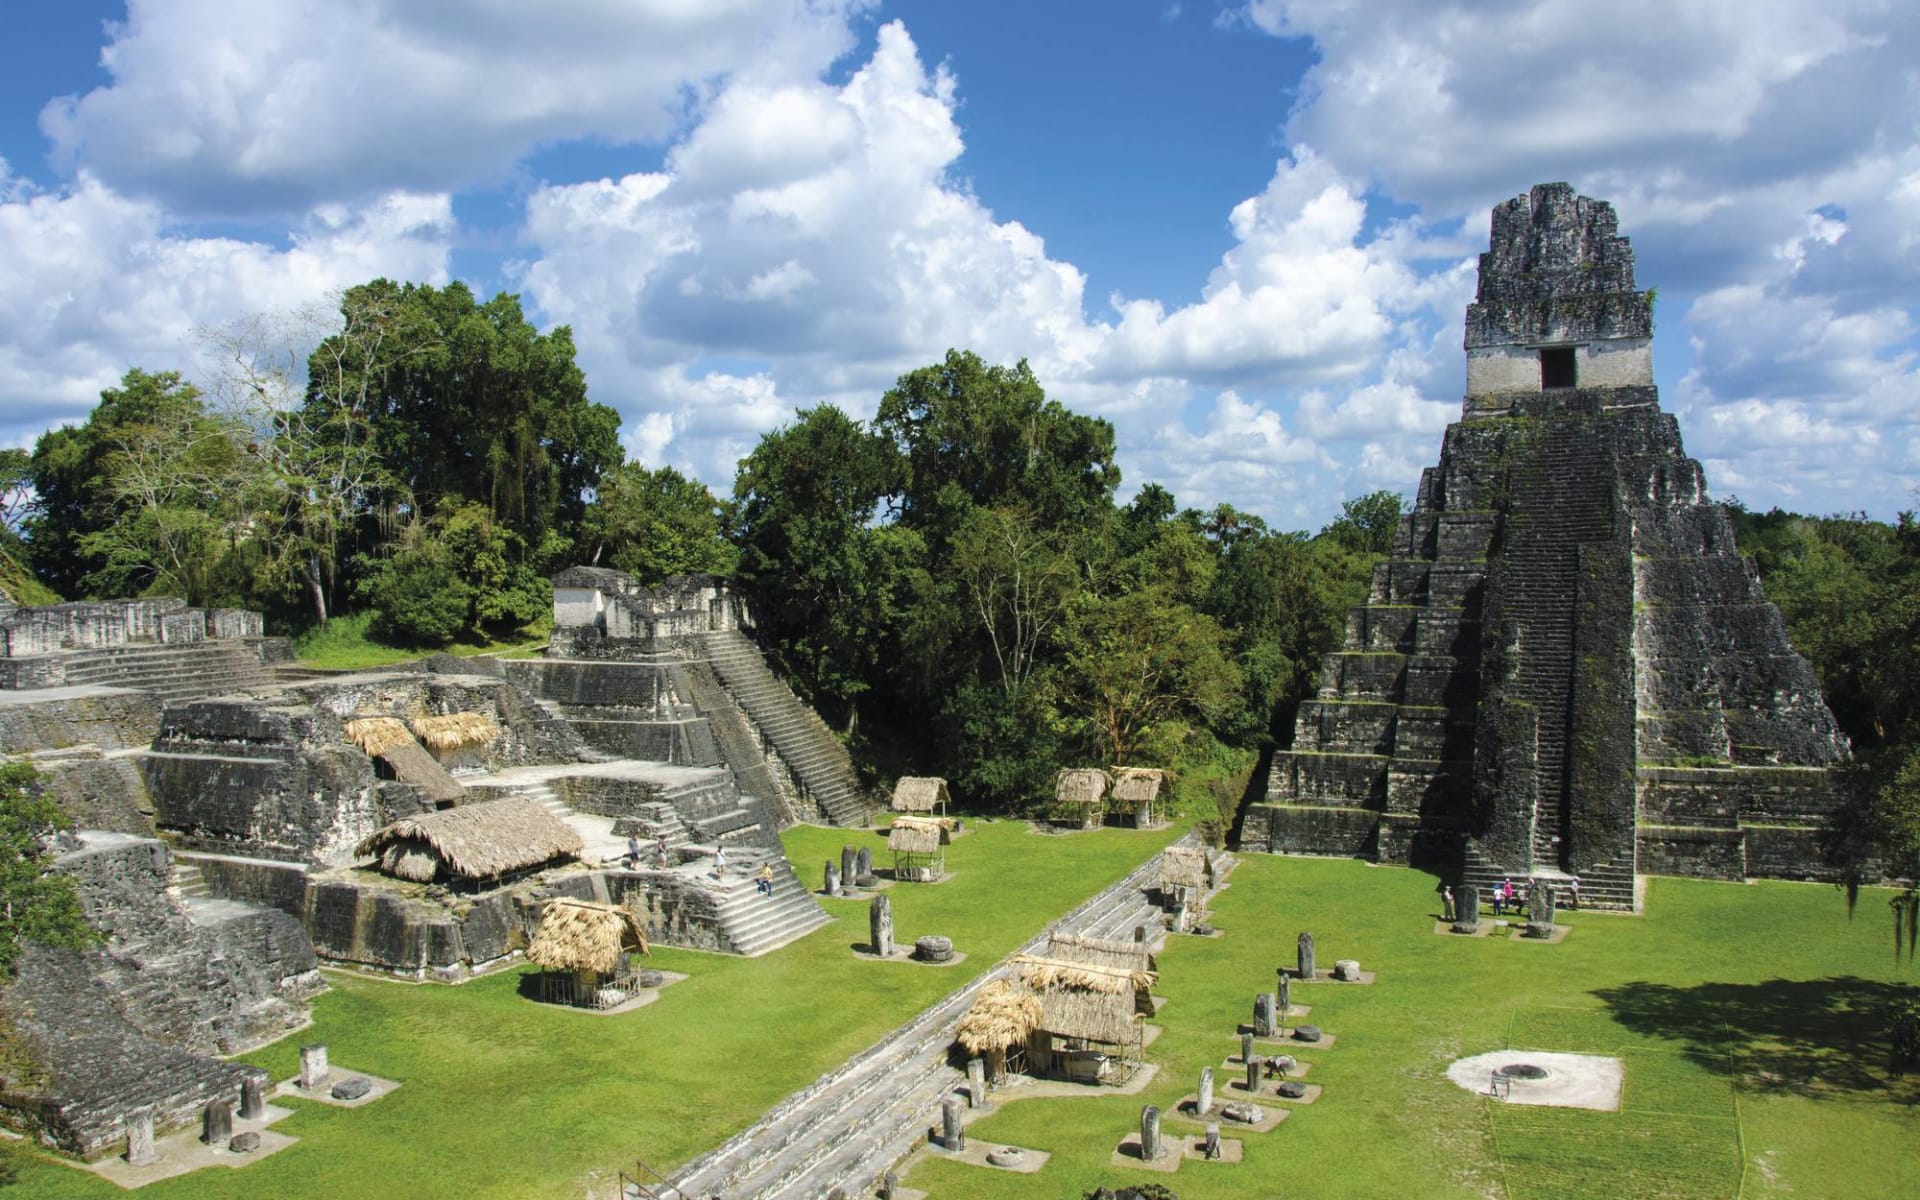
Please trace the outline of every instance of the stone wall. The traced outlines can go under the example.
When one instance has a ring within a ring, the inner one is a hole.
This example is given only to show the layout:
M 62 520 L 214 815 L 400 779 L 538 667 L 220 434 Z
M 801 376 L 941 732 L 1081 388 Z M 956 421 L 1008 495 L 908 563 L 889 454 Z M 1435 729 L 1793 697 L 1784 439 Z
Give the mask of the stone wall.
M 89 745 L 107 752 L 149 745 L 160 728 L 161 702 L 148 692 L 93 689 L 84 694 L 49 697 L 25 695 L 0 696 L 0 751 L 13 754 L 30 754 Z
M 166 892 L 172 865 L 169 849 L 155 839 L 86 831 L 55 861 L 55 869 L 74 878 L 89 921 L 108 936 L 103 947 L 80 952 L 29 946 L 14 982 L 0 991 L 0 1014 L 13 1054 L 0 1092 L 0 1116 L 48 1144 L 88 1158 L 122 1149 L 126 1112 L 150 1105 L 161 1130 L 192 1123 L 208 1100 L 237 1100 L 243 1079 L 265 1077 L 255 1068 L 216 1059 L 277 1038 L 306 1022 L 310 997 L 323 988 L 312 946 L 297 922 L 279 911 L 225 901 L 177 901 Z

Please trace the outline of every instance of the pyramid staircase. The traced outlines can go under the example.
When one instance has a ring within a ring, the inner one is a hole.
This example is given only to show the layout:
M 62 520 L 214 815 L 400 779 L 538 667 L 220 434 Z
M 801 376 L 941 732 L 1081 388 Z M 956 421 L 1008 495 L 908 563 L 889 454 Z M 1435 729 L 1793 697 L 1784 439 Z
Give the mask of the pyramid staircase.
M 173 645 L 137 644 L 72 652 L 64 658 L 63 667 L 66 684 L 122 687 L 150 692 L 169 702 L 225 695 L 260 695 L 278 692 L 283 684 L 264 666 L 252 643 L 226 639 Z
M 736 860 L 743 877 L 726 880 L 716 900 L 715 915 L 724 940 L 738 953 L 751 958 L 780 948 L 834 920 L 781 858 L 752 856 Z M 761 892 L 751 881 L 763 861 L 771 861 L 774 867 L 774 888 L 772 897 Z
M 860 784 L 845 748 L 820 718 L 768 669 L 760 650 L 735 629 L 710 632 L 700 638 L 700 647 L 719 681 L 785 765 L 804 801 L 830 826 L 862 826 L 880 806 Z M 715 730 L 724 747 L 727 739 L 723 731 Z M 742 782 L 746 787 L 757 781 L 749 779 Z

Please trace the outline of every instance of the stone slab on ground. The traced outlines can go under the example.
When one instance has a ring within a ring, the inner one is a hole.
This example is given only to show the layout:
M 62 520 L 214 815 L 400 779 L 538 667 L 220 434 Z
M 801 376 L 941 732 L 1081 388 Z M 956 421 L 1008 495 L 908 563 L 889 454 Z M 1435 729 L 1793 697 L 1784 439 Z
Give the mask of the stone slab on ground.
M 1313 1006 L 1290 1004 L 1285 1014 L 1279 1014 L 1278 1019 L 1283 1023 L 1290 1026 L 1302 1023 L 1300 1019 L 1310 1015 Z M 1242 1022 L 1236 1026 L 1235 1034 L 1242 1035 L 1256 1033 L 1256 1027 L 1250 1022 Z M 1260 1039 L 1267 1044 L 1274 1039 Z
M 1516 929 L 1508 935 L 1510 940 L 1541 944 L 1558 944 L 1566 940 L 1571 931 L 1571 927 L 1567 925 L 1556 925 L 1553 929 L 1551 936 L 1547 938 L 1528 937 L 1523 928 Z
M 309 1091 L 299 1086 L 298 1075 L 277 1085 L 272 1094 L 277 1097 L 287 1097 L 313 1101 L 341 1108 L 357 1108 L 373 1103 L 401 1086 L 398 1082 L 336 1065 L 332 1067 L 320 1090 Z M 366 1078 L 371 1086 L 365 1095 L 349 1100 L 336 1099 L 331 1094 L 332 1086 L 354 1075 Z
M 941 1146 L 937 1137 L 930 1139 L 927 1149 L 930 1154 L 945 1159 L 1012 1173 L 1031 1174 L 1040 1170 L 1051 1157 L 1051 1152 L 984 1141 L 969 1136 L 965 1150 L 953 1151 Z M 1020 1151 L 1020 1163 L 1005 1166 L 987 1161 L 987 1156 L 991 1153 L 1010 1149 Z
M 1284 1040 L 1281 1044 L 1292 1048 L 1296 1051 L 1302 1048 L 1319 1049 L 1331 1048 L 1337 1040 L 1335 1035 L 1323 1031 L 1319 1039 L 1311 1042 L 1297 1040 L 1290 1037 Z M 1287 1053 L 1293 1051 L 1281 1051 Z
M 1229 1078 L 1237 1073 L 1243 1080 L 1245 1064 L 1237 1054 L 1228 1057 L 1222 1064 L 1221 1076 Z M 1303 1078 L 1311 1071 L 1313 1063 L 1300 1061 L 1296 1056 L 1296 1067 L 1287 1074 L 1288 1079 L 1297 1081 Z M 1277 1054 L 1266 1057 L 1275 1057 Z
M 1488 1096 L 1493 1073 L 1515 1064 L 1530 1064 L 1545 1068 L 1549 1073 L 1545 1080 L 1511 1079 L 1509 1088 L 1500 1099 L 1509 1104 L 1592 1109 L 1598 1111 L 1618 1111 L 1621 1103 L 1624 1070 L 1620 1059 L 1605 1056 L 1507 1049 L 1456 1060 L 1447 1070 L 1448 1078 L 1458 1086 Z
M 239 1169 L 295 1144 L 301 1139 L 272 1131 L 268 1126 L 292 1114 L 292 1109 L 269 1105 L 261 1118 L 252 1120 L 233 1117 L 234 1134 L 256 1133 L 260 1143 L 255 1150 L 243 1153 L 231 1151 L 225 1145 L 209 1146 L 200 1140 L 198 1126 L 191 1126 L 155 1139 L 156 1161 L 145 1166 L 135 1167 L 118 1155 L 90 1163 L 74 1164 L 126 1190 L 134 1190 L 156 1182 L 214 1166 Z
M 1183 1158 L 1187 1160 L 1205 1163 L 1240 1163 L 1243 1158 L 1243 1143 L 1236 1139 L 1229 1139 L 1223 1136 L 1220 1141 L 1220 1157 L 1216 1159 L 1208 1159 L 1205 1154 L 1205 1136 L 1195 1137 L 1183 1134 L 1180 1138 Z M 1224 1136 L 1225 1128 L 1224 1124 L 1222 1131 Z
M 1170 1174 L 1178 1171 L 1183 1157 L 1176 1146 L 1166 1144 L 1168 1139 L 1162 1137 L 1162 1151 L 1159 1158 L 1152 1160 L 1144 1160 L 1141 1155 L 1140 1135 L 1136 1132 L 1127 1135 L 1116 1148 L 1109 1161 L 1114 1166 L 1148 1170 Z
M 1476 929 L 1471 933 L 1454 932 L 1451 922 L 1439 921 L 1435 922 L 1434 929 L 1435 934 L 1450 937 L 1466 939 L 1485 937 L 1492 933 L 1496 922 L 1487 919 L 1483 919 L 1477 922 Z
M 1270 1131 L 1288 1118 L 1292 1109 L 1255 1099 L 1249 1100 L 1241 1093 L 1216 1104 L 1214 1114 L 1207 1122 L 1221 1125 L 1223 1138 L 1230 1133 L 1264 1133 Z M 1221 1113 L 1222 1103 L 1255 1103 L 1263 1112 L 1263 1119 L 1254 1125 L 1226 1119 Z M 1183 1120 L 1193 1124 L 1192 1119 L 1176 1113 Z
M 1299 975 L 1297 968 L 1283 968 L 1285 972 L 1295 983 L 1334 984 L 1341 984 L 1346 986 L 1369 985 L 1375 982 L 1377 972 L 1361 969 L 1358 980 L 1337 980 L 1331 968 L 1317 969 L 1311 980 L 1305 979 Z
M 1305 1095 L 1298 1098 L 1292 1098 L 1281 1095 L 1276 1091 L 1279 1080 L 1264 1090 L 1276 1102 L 1299 1106 L 1310 1105 L 1319 1098 L 1324 1089 L 1320 1084 L 1305 1084 Z M 1298 1079 L 1289 1081 L 1298 1083 Z

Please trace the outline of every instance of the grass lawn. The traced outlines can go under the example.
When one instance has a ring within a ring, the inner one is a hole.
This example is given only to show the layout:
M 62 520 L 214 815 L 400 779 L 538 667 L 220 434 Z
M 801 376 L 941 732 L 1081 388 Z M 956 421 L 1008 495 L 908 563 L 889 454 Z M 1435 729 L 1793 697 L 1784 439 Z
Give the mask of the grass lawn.
M 1247 1197 L 1544 1200 L 1674 1198 L 1908 1198 L 1920 1195 L 1917 1086 L 1886 1086 L 1883 1009 L 1897 987 L 1911 987 L 1916 969 L 1895 963 L 1879 894 L 1867 894 L 1851 924 L 1838 891 L 1818 885 L 1651 880 L 1646 917 L 1567 913 L 1575 932 L 1561 945 L 1435 936 L 1432 876 L 1344 861 L 1249 856 L 1213 907 L 1222 938 L 1174 938 L 1160 960 L 1163 1034 L 1147 1052 L 1162 1073 L 1142 1096 L 1013 1101 L 969 1127 L 970 1136 L 1053 1151 L 1039 1176 L 1018 1176 L 936 1160 L 917 1163 L 906 1182 L 939 1197 L 1074 1197 L 1099 1184 L 1164 1181 L 1185 1200 Z M 1254 993 L 1274 988 L 1274 967 L 1294 962 L 1296 934 L 1315 932 L 1320 966 L 1346 956 L 1379 973 L 1374 986 L 1298 985 L 1292 993 L 1336 1044 L 1299 1053 L 1326 1092 L 1267 1134 L 1235 1134 L 1246 1146 L 1243 1166 L 1186 1162 L 1174 1176 L 1109 1165 L 1109 1156 L 1147 1102 L 1161 1105 L 1169 1134 L 1199 1131 L 1170 1113 L 1212 1063 L 1220 1095 L 1232 1096 L 1222 1061 L 1237 1050 L 1236 1024 L 1250 1019 Z M 1453 1059 L 1507 1047 L 1616 1055 L 1625 1061 L 1624 1107 L 1617 1113 L 1507 1106 L 1464 1092 L 1443 1075 Z
M 370 669 L 409 661 L 442 652 L 460 656 L 491 654 L 507 657 L 524 657 L 547 644 L 547 633 L 541 628 L 530 628 L 504 641 L 476 640 L 466 635 L 442 647 L 390 644 L 377 638 L 371 631 L 373 613 L 365 612 L 333 618 L 293 639 L 296 659 L 302 666 L 334 670 Z
M 1432 877 L 1338 860 L 1245 858 L 1214 907 L 1219 939 L 1174 938 L 1161 958 L 1164 1032 L 1148 1052 L 1162 1073 L 1144 1094 L 1009 1102 L 971 1127 L 974 1137 L 1047 1149 L 1055 1157 L 1033 1177 L 922 1160 L 907 1181 L 940 1197 L 1076 1198 L 1095 1185 L 1162 1180 L 1187 1200 L 1254 1196 L 1521 1200 L 1920 1197 L 1918 1086 L 1885 1081 L 1882 1008 L 1916 971 L 1895 963 L 1879 895 L 1868 893 L 1854 922 L 1831 887 L 1651 880 L 1646 917 L 1569 913 L 1573 934 L 1559 946 L 1434 936 Z M 638 1154 L 667 1171 L 747 1125 L 771 1105 L 975 974 L 1169 840 L 1172 832 L 1039 836 L 1017 821 L 981 824 L 949 848 L 950 882 L 892 888 L 899 939 L 946 932 L 970 957 L 952 970 L 856 961 L 848 947 L 866 940 L 865 901 L 825 901 L 839 921 L 759 961 L 661 949 L 656 964 L 691 975 L 648 1008 L 610 1018 L 553 1010 L 519 999 L 512 974 L 449 989 L 340 977 L 316 1007 L 316 1027 L 249 1057 L 282 1078 L 295 1072 L 298 1043 L 328 1041 L 335 1064 L 402 1080 L 399 1092 L 357 1112 L 304 1103 L 277 1128 L 302 1142 L 244 1171 L 207 1170 L 144 1190 L 148 1197 L 342 1196 L 575 1197 Z M 1170 1135 L 1199 1132 L 1170 1113 L 1210 1063 L 1226 1096 L 1236 1030 L 1303 929 L 1316 933 L 1321 964 L 1352 956 L 1379 975 L 1376 985 L 1295 987 L 1336 1044 L 1300 1053 L 1325 1094 L 1267 1134 L 1243 1134 L 1243 1166 L 1187 1162 L 1171 1177 L 1108 1164 L 1144 1102 L 1162 1105 Z M 1620 1112 L 1508 1107 L 1462 1091 L 1443 1077 L 1453 1059 L 1504 1047 L 1614 1054 L 1626 1064 Z M 888 861 L 874 833 L 803 828 L 787 833 L 787 852 L 810 883 L 844 842 L 870 838 L 881 866 Z M 108 1197 L 118 1190 L 65 1166 L 25 1161 L 17 1196 Z
M 756 960 L 659 948 L 653 965 L 689 975 L 648 1007 L 611 1017 L 557 1010 L 518 997 L 514 972 L 455 987 L 403 984 L 332 974 L 333 991 L 316 1002 L 313 1027 L 247 1057 L 283 1079 L 296 1073 L 299 1044 L 325 1041 L 335 1066 L 396 1079 L 403 1086 L 368 1108 L 349 1110 L 290 1100 L 297 1113 L 273 1127 L 302 1141 L 244 1170 L 208 1169 L 141 1189 L 144 1200 L 385 1196 L 482 1198 L 577 1197 L 597 1178 L 608 1194 L 613 1172 L 640 1154 L 663 1172 L 722 1142 L 770 1107 L 995 962 L 1052 920 L 1128 871 L 1173 837 L 1175 832 L 1106 831 L 1065 837 L 1040 837 L 1021 822 L 978 823 L 948 849 L 952 881 L 935 886 L 897 885 L 891 889 L 899 938 L 946 933 L 969 958 L 957 967 L 939 969 L 856 960 L 848 947 L 867 940 L 866 902 L 826 900 L 839 919 L 795 944 Z M 92 1175 L 37 1158 L 20 1163 L 19 1196 L 105 1198 L 123 1193 Z M 873 832 L 799 828 L 786 834 L 789 854 L 810 883 L 842 843 L 866 839 L 885 866 L 884 841 Z

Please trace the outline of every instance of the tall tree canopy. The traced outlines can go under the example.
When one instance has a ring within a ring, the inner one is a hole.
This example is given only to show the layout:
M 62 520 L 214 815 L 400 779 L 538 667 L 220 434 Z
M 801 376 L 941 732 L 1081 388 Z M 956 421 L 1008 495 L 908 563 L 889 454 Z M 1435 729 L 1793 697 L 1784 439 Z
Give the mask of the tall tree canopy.
M 668 466 L 652 469 L 631 461 L 603 474 L 584 519 L 580 559 L 631 573 L 649 587 L 670 576 L 691 573 L 732 574 L 739 555 L 725 538 L 722 507 L 705 485 Z
M 480 305 L 465 285 L 396 284 L 382 279 L 351 289 L 342 298 L 348 329 L 322 343 L 308 362 L 309 397 L 315 425 L 346 439 L 364 419 L 390 478 L 374 502 L 389 509 L 431 512 L 447 501 L 480 503 L 541 561 L 543 569 L 571 556 L 592 488 L 621 460 L 616 410 L 589 401 L 568 326 L 542 335 L 526 320 L 517 297 L 503 293 Z M 366 345 L 370 322 L 384 331 L 376 343 Z

